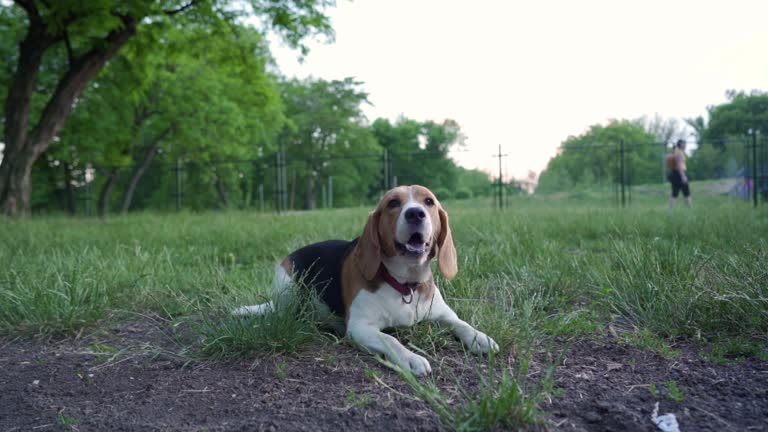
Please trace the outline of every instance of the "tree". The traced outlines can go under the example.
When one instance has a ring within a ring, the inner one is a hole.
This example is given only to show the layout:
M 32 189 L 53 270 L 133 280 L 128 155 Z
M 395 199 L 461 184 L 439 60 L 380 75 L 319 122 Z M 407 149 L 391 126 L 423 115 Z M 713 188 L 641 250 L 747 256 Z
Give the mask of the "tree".
M 470 170 L 462 167 L 457 167 L 458 174 L 458 178 L 457 182 L 459 186 L 460 190 L 464 189 L 469 191 L 469 194 L 463 193 L 469 197 L 489 196 L 492 184 L 490 176 L 485 172 L 475 169 Z M 457 198 L 462 198 L 461 196 L 457 196 Z
M 215 185 L 223 208 L 229 205 L 230 173 L 225 164 L 213 164 L 218 160 L 252 157 L 272 143 L 283 122 L 283 109 L 275 78 L 266 71 L 269 54 L 267 46 L 256 31 L 243 27 L 209 29 L 186 27 L 168 31 L 151 54 L 143 56 L 142 73 L 136 74 L 133 70 L 148 41 L 143 34 L 134 38 L 84 93 L 62 133 L 58 151 L 48 153 L 54 164 L 66 161 L 65 165 L 87 164 L 96 168 L 100 178 L 93 181 L 100 184 L 98 210 L 101 217 L 107 213 L 112 192 L 120 182 L 124 185 L 120 208 L 124 213 L 130 208 L 139 183 L 158 155 L 195 163 L 199 168 L 195 186 Z M 144 189 L 150 194 L 156 188 Z M 133 166 L 129 173 L 124 169 Z
M 637 121 L 619 120 L 611 120 L 608 125 L 593 125 L 582 135 L 569 137 L 562 143 L 558 155 L 551 159 L 539 179 L 538 192 L 552 192 L 571 189 L 577 186 L 585 186 L 619 180 L 619 146 L 622 141 L 625 146 L 625 180 L 635 184 L 658 181 L 658 148 L 654 145 L 655 137 L 644 129 Z
M 740 170 L 746 168 L 749 157 L 746 153 L 748 144 L 747 136 L 750 131 L 754 131 L 763 135 L 768 134 L 768 92 L 758 91 L 747 92 L 731 90 L 726 93 L 728 101 L 720 105 L 707 107 L 709 119 L 706 123 L 702 117 L 686 120 L 696 131 L 699 138 L 698 146 L 691 156 L 688 167 L 695 178 L 699 179 L 729 177 L 735 176 Z
M 293 46 L 307 50 L 300 42 L 313 34 L 331 34 L 329 22 L 323 11 L 329 4 L 328 0 L 241 1 L 229 0 L 165 0 L 116 2 L 109 0 L 75 1 L 15 0 L 12 6 L 0 5 L 2 9 L 20 7 L 26 15 L 26 27 L 22 30 L 18 25 L 0 26 L 0 37 L 18 42 L 18 48 L 10 60 L 17 65 L 10 79 L 2 84 L 6 88 L 3 130 L 4 149 L 0 170 L 0 212 L 7 215 L 23 215 L 28 213 L 31 187 L 31 172 L 34 162 L 51 146 L 86 87 L 123 46 L 141 29 L 156 31 L 158 35 L 182 22 L 177 18 L 184 17 L 189 24 L 203 27 L 224 21 L 234 23 L 246 15 L 258 16 Z M 42 95 L 35 93 L 43 78 L 49 78 L 54 85 Z M 18 13 L 5 11 L 0 15 L 4 20 Z
M 693 128 L 693 133 L 696 137 L 698 142 L 703 141 L 706 131 L 707 127 L 706 121 L 703 116 L 698 116 L 694 118 L 686 118 L 685 122 L 692 130 Z
M 660 144 L 670 144 L 679 139 L 686 139 L 686 132 L 685 127 L 680 125 L 677 119 L 669 118 L 664 118 L 657 114 L 650 118 L 644 116 L 634 121 L 643 127 L 644 130 L 654 137 L 655 141 Z
M 708 108 L 709 114 L 709 123 L 705 133 L 705 139 L 711 141 L 718 141 L 718 145 L 727 138 L 737 136 L 742 137 L 752 130 L 767 134 L 768 130 L 768 92 L 759 91 L 755 90 L 749 93 L 731 90 L 727 92 L 728 102 L 723 104 Z
M 459 172 L 456 165 L 448 156 L 449 151 L 456 146 L 464 146 L 464 137 L 457 122 L 448 118 L 440 124 L 432 121 L 420 122 L 402 116 L 393 125 L 388 119 L 376 119 L 371 126 L 372 131 L 380 145 L 388 150 L 392 171 L 397 177 L 398 184 L 420 184 L 434 189 L 453 190 L 457 187 Z
M 289 160 L 296 161 L 291 166 L 291 195 L 295 196 L 297 190 L 303 190 L 304 198 L 303 209 L 316 209 L 318 183 L 341 166 L 350 166 L 350 161 L 346 162 L 341 158 L 364 154 L 375 155 L 380 150 L 366 126 L 361 104 L 368 103 L 367 94 L 359 89 L 360 83 L 350 78 L 330 81 L 312 78 L 304 80 L 287 80 L 282 83 L 282 98 L 285 104 L 288 123 L 281 134 L 281 140 L 285 145 Z M 366 175 L 355 170 L 345 172 L 345 176 L 363 179 L 357 174 Z M 352 165 L 362 167 L 370 164 L 375 159 L 368 160 L 368 164 L 363 163 L 364 159 L 359 159 Z
M 659 171 L 659 178 L 661 182 L 665 182 L 667 174 L 666 161 L 670 146 L 673 146 L 678 139 L 686 139 L 687 131 L 685 125 L 680 125 L 677 119 L 666 119 L 657 114 L 652 118 L 642 117 L 635 121 L 639 124 L 650 134 L 655 138 L 655 143 L 658 145 L 657 150 L 659 153 L 658 161 Z

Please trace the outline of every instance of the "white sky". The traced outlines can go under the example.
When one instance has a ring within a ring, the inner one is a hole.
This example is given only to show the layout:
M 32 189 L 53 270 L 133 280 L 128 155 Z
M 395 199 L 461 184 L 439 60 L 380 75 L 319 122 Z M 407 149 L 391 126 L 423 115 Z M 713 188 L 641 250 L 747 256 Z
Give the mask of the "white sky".
M 468 138 L 466 150 L 452 155 L 462 166 L 496 172 L 499 162 L 491 157 L 502 144 L 508 176 L 523 177 L 529 169 L 540 172 L 561 142 L 571 135 L 581 134 L 588 126 L 615 118 L 634 118 L 658 114 L 669 119 L 705 115 L 707 106 L 724 102 L 726 89 L 768 89 L 768 0 L 745 1 L 671 0 L 620 1 L 579 0 L 543 1 L 359 0 L 353 2 L 341 1 L 329 12 L 336 35 L 334 44 L 310 43 L 311 52 L 300 65 L 297 52 L 273 43 L 273 53 L 282 72 L 288 76 L 340 79 L 349 76 L 364 82 L 372 105 L 364 109 L 369 119 L 384 117 L 394 120 L 401 114 L 417 120 L 455 118 Z

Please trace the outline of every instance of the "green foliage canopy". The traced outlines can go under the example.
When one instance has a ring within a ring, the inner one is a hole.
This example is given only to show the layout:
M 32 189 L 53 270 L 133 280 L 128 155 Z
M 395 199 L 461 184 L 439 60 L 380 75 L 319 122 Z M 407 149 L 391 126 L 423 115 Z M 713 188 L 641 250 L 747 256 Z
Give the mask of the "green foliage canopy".
M 620 146 L 623 141 L 625 148 L 625 167 L 627 167 L 626 178 L 633 184 L 658 181 L 659 175 L 660 146 L 654 144 L 654 136 L 635 121 L 621 120 L 612 120 L 606 125 L 593 125 L 583 134 L 570 137 L 562 143 L 558 155 L 551 159 L 546 168 L 540 175 L 538 188 L 539 192 L 552 192 L 619 181 Z

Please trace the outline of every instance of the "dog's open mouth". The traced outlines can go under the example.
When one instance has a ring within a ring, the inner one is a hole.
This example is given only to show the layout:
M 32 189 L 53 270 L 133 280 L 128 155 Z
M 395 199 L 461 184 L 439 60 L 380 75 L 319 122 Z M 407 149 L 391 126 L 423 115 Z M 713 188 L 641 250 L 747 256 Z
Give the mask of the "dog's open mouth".
M 429 243 L 425 241 L 424 236 L 420 233 L 413 233 L 406 243 L 402 244 L 396 241 L 396 245 L 397 249 L 403 252 L 408 255 L 420 256 L 427 252 L 429 247 Z

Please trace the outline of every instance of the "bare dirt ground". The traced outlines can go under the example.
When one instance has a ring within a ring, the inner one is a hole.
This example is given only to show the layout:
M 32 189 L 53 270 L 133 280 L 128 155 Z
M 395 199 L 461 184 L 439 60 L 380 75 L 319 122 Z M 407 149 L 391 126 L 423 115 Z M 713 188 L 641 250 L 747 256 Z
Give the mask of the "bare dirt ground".
M 428 431 L 441 429 L 439 419 L 424 403 L 411 399 L 409 390 L 399 377 L 370 358 L 341 343 L 322 347 L 297 356 L 263 357 L 204 365 L 185 365 L 178 359 L 148 354 L 164 343 L 160 334 L 138 322 L 112 328 L 93 336 L 58 341 L 0 338 L 0 431 L 53 430 L 176 431 L 236 431 L 399 430 Z M 530 429 L 565 431 L 599 430 L 656 431 L 650 419 L 655 401 L 660 403 L 660 414 L 674 412 L 683 431 L 768 430 L 768 363 L 750 359 L 721 366 L 704 361 L 691 346 L 680 346 L 681 356 L 671 359 L 604 339 L 579 341 L 569 346 L 556 372 L 557 396 L 544 402 L 545 422 Z M 439 386 L 450 389 L 457 377 L 470 391 L 477 376 L 461 352 L 446 352 L 433 366 Z M 120 355 L 100 352 L 104 346 L 127 347 Z M 544 365 L 535 361 L 530 370 L 533 380 L 543 370 Z M 665 383 L 674 382 L 680 392 L 670 396 Z M 649 384 L 657 386 L 654 396 Z

